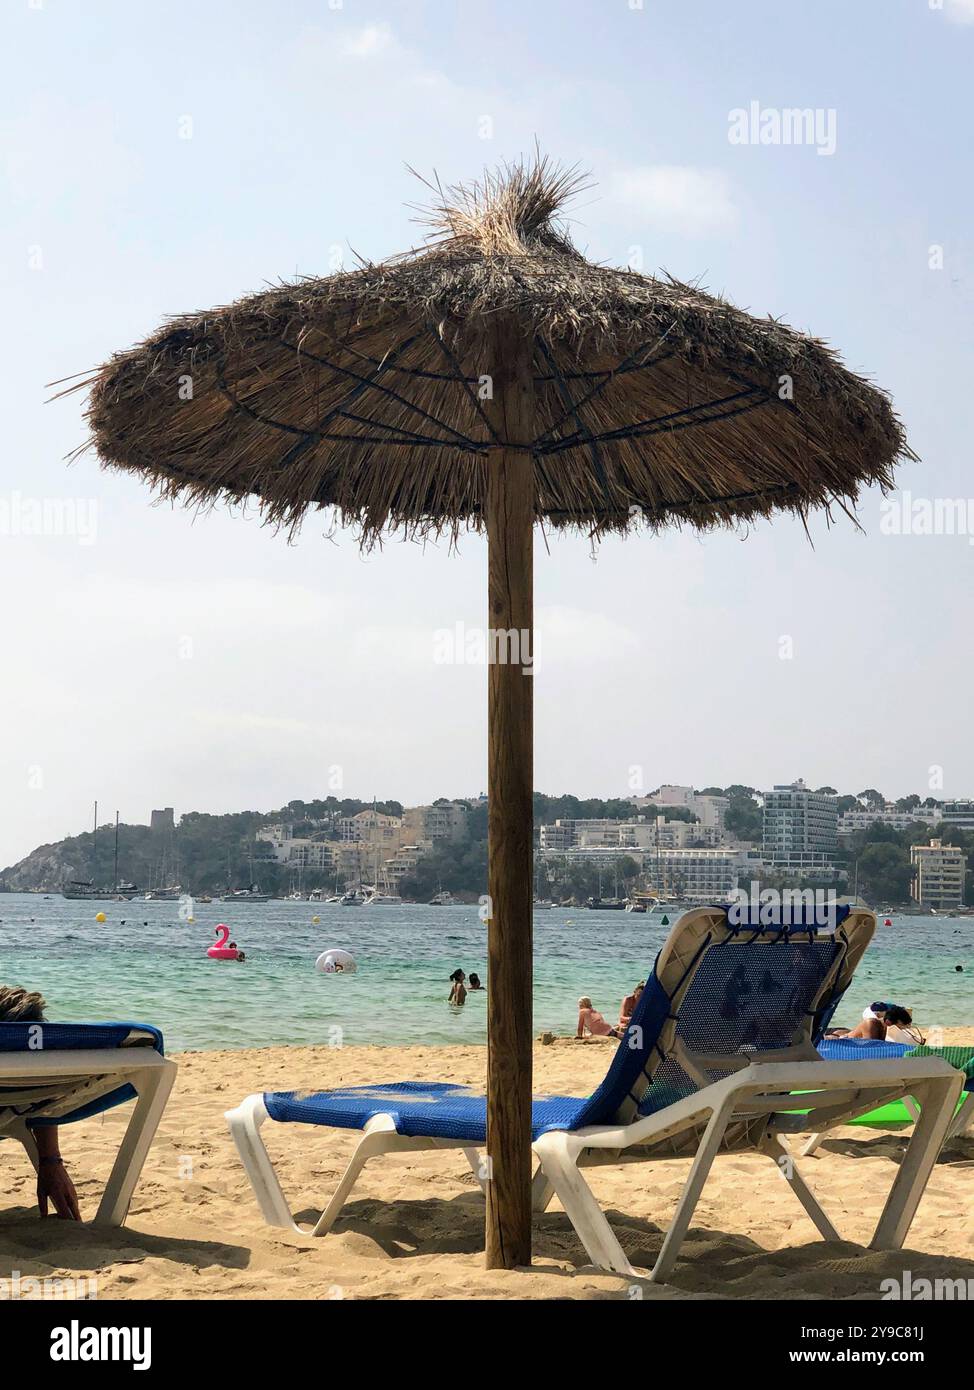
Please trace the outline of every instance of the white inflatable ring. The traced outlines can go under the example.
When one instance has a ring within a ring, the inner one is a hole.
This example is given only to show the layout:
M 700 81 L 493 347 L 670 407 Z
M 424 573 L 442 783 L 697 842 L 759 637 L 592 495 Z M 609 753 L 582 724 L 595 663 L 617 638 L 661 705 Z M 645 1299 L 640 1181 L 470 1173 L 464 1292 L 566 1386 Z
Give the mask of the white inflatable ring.
M 340 948 L 332 948 L 320 954 L 315 963 L 315 967 L 318 971 L 329 974 L 336 973 L 355 973 L 357 969 L 356 961 L 350 953 Z

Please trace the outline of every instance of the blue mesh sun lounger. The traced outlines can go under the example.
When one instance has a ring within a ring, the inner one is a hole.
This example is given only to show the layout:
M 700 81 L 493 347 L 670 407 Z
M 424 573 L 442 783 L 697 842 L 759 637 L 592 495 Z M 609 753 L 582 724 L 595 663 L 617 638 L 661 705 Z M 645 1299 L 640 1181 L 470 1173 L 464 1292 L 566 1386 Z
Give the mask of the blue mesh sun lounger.
M 132 1195 L 172 1087 L 177 1066 L 164 1056 L 162 1034 L 151 1026 L 129 1023 L 25 1023 L 0 1021 L 0 1137 L 20 1140 L 37 1168 L 36 1129 L 81 1121 L 128 1101 L 136 1102 L 94 1220 L 117 1226 L 125 1222 Z
M 671 931 L 602 1082 L 589 1097 L 547 1096 L 534 1100 L 531 1133 L 538 1166 L 533 1185 L 534 1206 L 542 1212 L 556 1194 L 590 1258 L 599 1267 L 631 1275 L 632 1267 L 581 1173 L 583 1166 L 692 1154 L 693 1165 L 651 1276 L 663 1281 L 673 1266 L 712 1163 L 720 1150 L 759 1151 L 774 1161 L 824 1239 L 839 1239 L 836 1230 L 799 1174 L 781 1136 L 830 1127 L 889 1099 L 922 1094 L 922 1112 L 873 1238 L 874 1249 L 901 1247 L 953 1113 L 962 1078 L 940 1058 L 824 1061 L 815 1048 L 876 926 L 872 912 L 841 908 L 831 929 L 821 930 L 801 919 L 788 926 L 766 926 L 749 919 L 731 921 L 723 908 L 700 908 L 686 913 Z M 484 1187 L 490 1179 L 490 1160 L 482 1162 L 479 1150 L 486 1144 L 486 1102 L 484 1096 L 457 1085 L 397 1082 L 385 1085 L 346 1087 L 309 1094 L 274 1092 L 251 1095 L 226 1117 L 266 1221 L 302 1234 L 324 1235 L 330 1230 L 366 1161 L 386 1151 L 460 1148 Z M 335 1195 L 311 1230 L 296 1225 L 259 1132 L 267 1121 L 358 1130 L 362 1136 Z

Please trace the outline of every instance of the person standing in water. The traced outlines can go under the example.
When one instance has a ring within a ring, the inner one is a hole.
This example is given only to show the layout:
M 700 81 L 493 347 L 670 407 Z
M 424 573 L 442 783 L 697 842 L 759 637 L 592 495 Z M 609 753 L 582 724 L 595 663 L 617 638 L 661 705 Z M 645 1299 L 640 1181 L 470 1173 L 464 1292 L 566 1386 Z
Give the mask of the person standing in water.
M 464 983 L 466 977 L 462 969 L 456 969 L 450 977 L 452 982 L 452 986 L 448 1002 L 452 1005 L 457 1006 L 462 1006 L 465 1002 L 467 992 Z

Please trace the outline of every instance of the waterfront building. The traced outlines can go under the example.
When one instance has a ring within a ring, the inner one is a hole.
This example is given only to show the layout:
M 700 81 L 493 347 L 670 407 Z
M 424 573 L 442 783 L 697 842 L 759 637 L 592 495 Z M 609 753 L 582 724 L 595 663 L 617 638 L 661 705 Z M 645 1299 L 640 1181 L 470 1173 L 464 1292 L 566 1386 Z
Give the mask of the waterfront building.
M 581 847 L 558 851 L 541 852 L 550 876 L 556 877 L 558 865 L 589 864 L 610 875 L 623 859 L 631 858 L 637 862 L 644 880 L 652 892 L 689 901 L 705 903 L 725 901 L 737 887 L 739 878 L 748 860 L 739 851 L 727 848 L 705 849 L 681 848 L 635 848 L 618 845 Z
M 967 799 L 944 800 L 938 819 L 945 824 L 960 830 L 974 831 L 974 801 Z
M 674 784 L 663 784 L 647 797 L 631 798 L 637 811 L 647 811 L 651 808 L 657 808 L 665 814 L 666 808 L 682 808 L 694 816 L 701 827 L 714 834 L 697 838 L 712 840 L 716 844 L 727 844 L 728 838 L 725 828 L 725 817 L 730 804 L 728 798 L 719 795 L 697 793 L 692 787 Z
M 960 848 L 944 844 L 940 839 L 932 838 L 928 845 L 911 845 L 911 862 L 914 877 L 911 886 L 911 897 L 922 906 L 939 910 L 963 905 L 967 866 L 966 856 Z
M 916 823 L 935 825 L 943 819 L 940 809 L 921 806 L 909 811 L 898 810 L 894 803 L 887 803 L 883 808 L 869 809 L 853 809 L 841 814 L 838 821 L 838 834 L 841 839 L 847 839 L 855 832 L 865 830 L 876 824 L 882 824 L 896 830 L 903 830 Z
M 347 842 L 364 841 L 374 846 L 385 847 L 392 853 L 398 848 L 402 823 L 401 818 L 382 814 L 368 807 L 350 817 L 343 817 L 339 822 L 339 831 L 341 840 Z
M 403 841 L 415 844 L 423 840 L 446 840 L 459 841 L 466 838 L 468 831 L 468 821 L 471 807 L 467 801 L 440 801 L 431 805 L 405 808 L 402 819 Z

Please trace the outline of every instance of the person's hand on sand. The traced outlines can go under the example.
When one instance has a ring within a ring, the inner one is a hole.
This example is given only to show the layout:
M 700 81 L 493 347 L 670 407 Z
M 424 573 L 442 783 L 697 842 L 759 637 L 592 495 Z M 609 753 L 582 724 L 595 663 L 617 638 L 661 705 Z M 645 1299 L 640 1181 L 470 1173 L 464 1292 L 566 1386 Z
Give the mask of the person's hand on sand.
M 73 1182 L 64 1165 L 62 1159 L 41 1161 L 37 1176 L 37 1199 L 41 1218 L 47 1217 L 49 1203 L 53 1204 L 56 1216 L 62 1220 L 81 1221 L 81 1216 L 77 1195 Z

